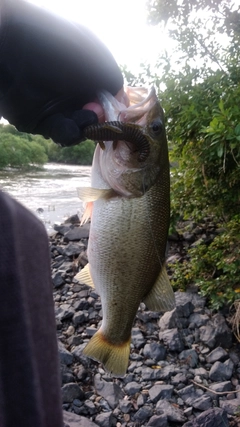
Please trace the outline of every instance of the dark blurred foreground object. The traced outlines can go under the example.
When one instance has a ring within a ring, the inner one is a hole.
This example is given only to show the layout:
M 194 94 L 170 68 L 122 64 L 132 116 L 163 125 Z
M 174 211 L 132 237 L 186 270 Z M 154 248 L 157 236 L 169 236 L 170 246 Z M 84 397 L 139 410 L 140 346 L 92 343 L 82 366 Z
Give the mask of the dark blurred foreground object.
M 98 122 L 97 116 L 93 111 L 81 110 L 85 104 L 94 100 L 99 89 L 106 89 L 114 95 L 123 87 L 123 80 L 122 75 L 112 55 L 99 39 L 86 28 L 77 24 L 69 22 L 34 5 L 18 0 L 0 0 L 2 14 L 0 32 L 0 115 L 16 126 L 18 130 L 50 137 L 56 142 L 64 146 L 73 145 L 84 139 L 82 129 L 87 126 Z
M 0 191 L 0 298 L 1 302 L 0 319 L 0 427 L 62 427 L 62 421 L 59 365 L 56 335 L 56 331 L 52 292 L 52 287 L 49 258 L 48 239 L 44 227 L 36 217 L 22 206 L 7 195 Z

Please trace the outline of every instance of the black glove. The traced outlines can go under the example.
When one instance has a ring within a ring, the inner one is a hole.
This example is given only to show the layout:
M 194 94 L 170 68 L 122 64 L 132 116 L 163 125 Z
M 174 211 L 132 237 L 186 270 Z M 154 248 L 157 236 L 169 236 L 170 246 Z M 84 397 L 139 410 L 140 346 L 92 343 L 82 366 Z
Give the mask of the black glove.
M 112 55 L 97 37 L 84 27 L 64 20 L 31 4 L 16 0 L 3 0 L 2 19 L 0 30 L 0 114 L 21 131 L 41 134 L 46 137 L 51 137 L 54 141 L 63 145 L 73 145 L 83 139 L 82 129 L 88 125 L 99 122 L 97 116 L 93 111 L 81 110 L 84 104 L 93 101 L 98 90 L 105 89 L 115 95 L 123 87 L 123 80 L 122 75 Z

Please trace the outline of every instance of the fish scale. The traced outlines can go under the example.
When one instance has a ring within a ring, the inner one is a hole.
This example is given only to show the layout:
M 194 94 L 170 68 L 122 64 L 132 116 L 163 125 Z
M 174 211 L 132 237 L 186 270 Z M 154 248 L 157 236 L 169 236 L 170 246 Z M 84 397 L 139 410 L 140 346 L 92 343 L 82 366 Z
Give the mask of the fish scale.
M 138 120 L 140 107 L 144 110 L 139 122 L 150 145 L 150 154 L 143 164 L 123 142 L 116 147 L 111 143 L 107 143 L 104 152 L 98 144 L 94 155 L 91 180 L 92 188 L 79 190 L 79 195 L 92 204 L 92 211 L 88 250 L 89 264 L 75 277 L 95 287 L 101 298 L 103 317 L 101 328 L 91 339 L 84 350 L 84 354 L 103 363 L 106 369 L 116 376 L 123 376 L 127 369 L 129 357 L 132 325 L 140 302 L 144 301 L 149 309 L 157 311 L 166 311 L 174 308 L 174 295 L 165 270 L 165 251 L 169 224 L 170 206 L 170 180 L 167 142 L 164 130 L 152 132 L 153 125 L 163 120 L 163 113 L 154 91 L 146 98 L 148 103 L 146 108 L 143 99 L 137 109 Z M 110 100 L 114 105 L 114 99 L 109 95 Z M 131 117 L 135 116 L 132 106 Z M 118 115 L 123 112 L 116 111 Z M 104 104 L 106 109 L 107 100 Z

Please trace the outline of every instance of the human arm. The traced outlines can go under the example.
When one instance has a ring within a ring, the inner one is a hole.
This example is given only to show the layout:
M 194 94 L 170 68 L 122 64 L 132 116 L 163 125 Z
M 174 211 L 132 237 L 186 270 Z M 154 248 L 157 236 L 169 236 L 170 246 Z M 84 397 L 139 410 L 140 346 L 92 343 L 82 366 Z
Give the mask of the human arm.
M 112 55 L 97 37 L 84 27 L 64 20 L 29 3 L 19 0 L 0 0 L 1 9 L 0 44 L 0 114 L 21 131 L 41 134 L 46 137 L 51 137 L 54 141 L 63 145 L 71 145 L 80 142 L 83 138 L 82 128 L 90 124 L 97 123 L 100 112 L 95 101 L 98 90 L 104 89 L 116 95 L 123 85 L 122 75 Z M 96 107 L 96 112 L 82 109 L 88 102 L 93 102 Z

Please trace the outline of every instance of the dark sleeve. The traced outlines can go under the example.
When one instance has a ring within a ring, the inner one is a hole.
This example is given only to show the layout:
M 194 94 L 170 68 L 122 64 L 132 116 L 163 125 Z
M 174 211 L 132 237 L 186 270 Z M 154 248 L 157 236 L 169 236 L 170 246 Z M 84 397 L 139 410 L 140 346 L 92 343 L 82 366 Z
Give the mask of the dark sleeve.
M 83 26 L 69 22 L 32 4 L 19 0 L 3 0 L 3 16 L 0 34 L 0 113 L 20 130 L 27 132 L 35 132 L 41 122 L 54 114 L 63 114 L 67 117 L 71 117 L 72 112 L 80 110 L 84 104 L 93 101 L 98 90 L 105 89 L 114 95 L 123 87 L 123 78 L 119 68 L 112 55 L 106 47 L 93 33 Z M 81 5 L 78 12 L 81 13 Z
M 62 427 L 62 419 L 59 368 L 54 311 L 50 270 L 48 239 L 44 227 L 37 218 L 22 206 L 5 194 L 0 191 L 0 296 L 1 300 L 0 321 L 0 427 Z

